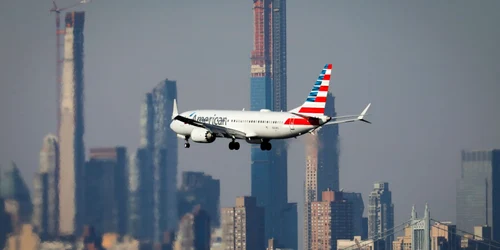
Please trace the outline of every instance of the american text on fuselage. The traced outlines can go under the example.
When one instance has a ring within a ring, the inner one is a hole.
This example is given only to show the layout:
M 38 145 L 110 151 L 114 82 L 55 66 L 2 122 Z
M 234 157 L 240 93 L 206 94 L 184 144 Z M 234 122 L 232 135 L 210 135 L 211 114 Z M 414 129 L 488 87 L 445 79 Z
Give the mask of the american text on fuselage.
M 195 115 L 191 118 L 196 121 L 205 123 L 213 125 L 226 126 L 227 124 L 228 119 L 227 117 L 217 116 L 214 115 L 213 117 L 205 116 L 199 116 Z

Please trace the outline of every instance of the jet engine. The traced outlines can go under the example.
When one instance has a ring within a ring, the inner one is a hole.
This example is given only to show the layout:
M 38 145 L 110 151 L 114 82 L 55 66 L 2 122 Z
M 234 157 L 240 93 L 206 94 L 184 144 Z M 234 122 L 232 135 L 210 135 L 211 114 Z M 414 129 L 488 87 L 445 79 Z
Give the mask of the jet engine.
M 215 141 L 216 137 L 216 135 L 206 129 L 202 128 L 194 128 L 191 133 L 191 136 L 190 136 L 193 141 L 199 143 L 211 143 Z

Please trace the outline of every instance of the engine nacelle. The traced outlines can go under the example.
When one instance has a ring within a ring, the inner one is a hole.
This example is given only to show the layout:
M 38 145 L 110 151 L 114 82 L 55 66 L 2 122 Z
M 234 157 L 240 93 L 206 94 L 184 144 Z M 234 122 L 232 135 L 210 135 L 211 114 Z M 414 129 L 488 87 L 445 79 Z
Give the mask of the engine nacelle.
M 211 143 L 215 141 L 216 137 L 216 135 L 206 129 L 202 128 L 194 128 L 191 133 L 191 136 L 190 136 L 193 141 L 199 143 Z

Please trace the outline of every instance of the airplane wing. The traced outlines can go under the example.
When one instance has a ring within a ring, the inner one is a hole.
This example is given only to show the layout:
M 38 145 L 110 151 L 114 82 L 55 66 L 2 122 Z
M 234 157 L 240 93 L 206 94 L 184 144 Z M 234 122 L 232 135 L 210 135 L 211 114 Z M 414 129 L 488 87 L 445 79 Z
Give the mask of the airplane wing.
M 185 117 L 178 115 L 173 118 L 180 121 L 197 127 L 204 128 L 216 134 L 221 137 L 230 138 L 246 139 L 246 133 L 240 131 L 211 124 L 201 122 Z

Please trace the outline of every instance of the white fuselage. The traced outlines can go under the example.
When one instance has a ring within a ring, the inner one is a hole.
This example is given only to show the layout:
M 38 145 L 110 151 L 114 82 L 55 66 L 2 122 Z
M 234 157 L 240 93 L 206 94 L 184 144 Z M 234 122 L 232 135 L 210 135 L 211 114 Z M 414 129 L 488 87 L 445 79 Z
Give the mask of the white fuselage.
M 248 140 L 248 138 L 273 139 L 285 139 L 295 137 L 303 134 L 323 124 L 328 121 L 328 117 L 323 115 L 319 116 L 320 121 L 315 123 L 308 122 L 306 119 L 288 112 L 273 112 L 268 110 L 254 111 L 209 110 L 194 110 L 181 113 L 180 115 L 197 121 L 232 129 L 244 132 L 247 135 L 247 142 L 252 143 L 261 143 L 257 141 Z M 180 136 L 190 136 L 193 130 L 198 127 L 177 120 L 173 120 L 170 125 L 171 129 Z

